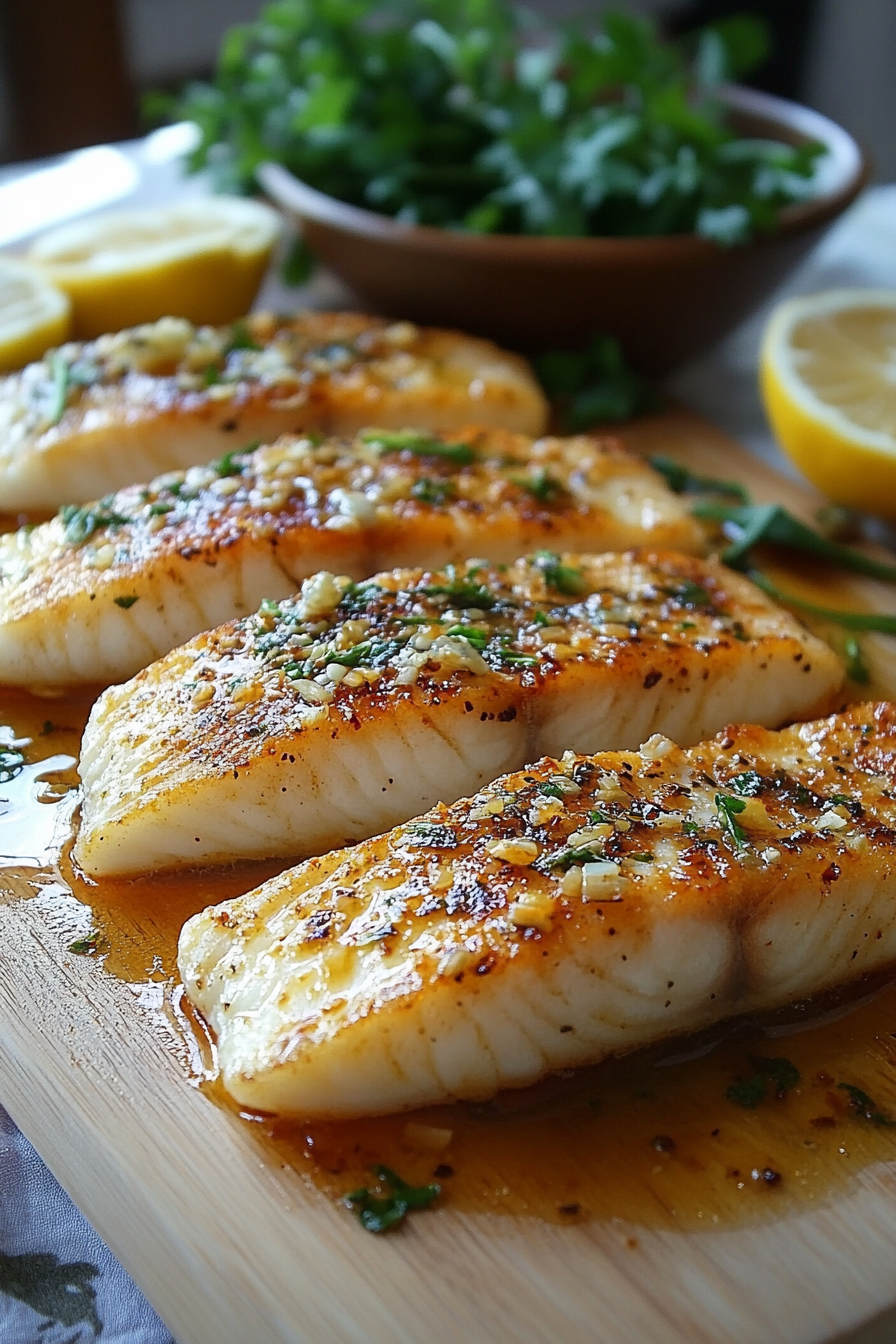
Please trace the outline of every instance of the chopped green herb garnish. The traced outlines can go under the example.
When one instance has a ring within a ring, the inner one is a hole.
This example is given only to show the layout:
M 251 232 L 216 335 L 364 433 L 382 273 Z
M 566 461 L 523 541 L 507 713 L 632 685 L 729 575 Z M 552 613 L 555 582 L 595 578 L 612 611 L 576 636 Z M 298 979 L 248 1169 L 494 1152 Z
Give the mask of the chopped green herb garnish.
M 160 500 L 151 504 L 148 510 L 149 516 L 164 516 L 172 512 L 176 509 L 176 503 L 169 500 Z
M 209 464 L 211 468 L 219 478 L 242 475 L 246 464 L 244 459 L 258 448 L 260 441 L 255 441 L 240 449 L 231 451 Z
M 502 661 L 513 665 L 530 666 L 534 666 L 538 664 L 540 660 L 535 656 L 509 650 L 501 649 L 500 654 Z
M 557 784 L 549 781 L 545 781 L 537 784 L 537 791 L 547 796 L 559 799 L 562 799 L 564 796 L 563 792 Z
M 534 624 L 539 627 L 544 627 L 551 624 L 551 618 L 544 612 L 540 610 L 535 613 L 534 620 Z
M 453 626 L 447 630 L 446 635 L 461 637 L 465 639 L 478 650 L 484 649 L 489 642 L 491 636 L 489 630 L 460 624 Z
M 857 684 L 866 685 L 870 682 L 870 671 L 865 661 L 860 643 L 854 636 L 848 636 L 844 644 L 844 653 L 848 677 Z
M 679 604 L 689 608 L 708 608 L 713 606 L 713 597 L 703 586 L 691 580 L 685 580 L 675 588 L 669 588 L 662 590 L 671 597 L 675 598 Z
M 13 746 L 0 747 L 0 784 L 5 784 L 10 782 L 21 773 L 25 764 L 25 758 L 21 750 Z
M 344 1196 L 344 1203 L 357 1213 L 362 1226 L 368 1231 L 375 1233 L 383 1233 L 399 1225 L 411 1211 L 429 1207 L 442 1191 L 438 1183 L 414 1187 L 405 1182 L 391 1169 L 383 1165 L 378 1165 L 370 1169 L 386 1192 L 378 1195 L 371 1192 L 368 1187 L 363 1187 Z
M 131 608 L 139 599 L 138 595 L 129 595 L 127 596 L 118 596 L 113 599 L 114 603 L 119 607 L 126 610 Z
M 682 823 L 682 829 L 685 834 L 689 836 L 693 836 L 699 834 L 701 828 L 698 823 L 688 820 L 684 820 Z
M 821 606 L 804 600 L 781 590 L 761 573 L 755 570 L 749 570 L 749 578 L 768 595 L 781 602 L 826 619 L 843 627 L 860 631 L 875 631 L 890 634 L 896 634 L 896 616 L 873 613 L 842 611 Z
M 74 505 L 63 505 L 59 512 L 59 516 L 64 526 L 65 541 L 73 545 L 80 545 L 87 541 L 97 530 L 122 526 L 132 522 L 130 518 L 116 512 L 113 507 L 115 496 L 109 495 L 95 503 L 82 506 Z
M 746 505 L 750 503 L 750 496 L 746 489 L 737 482 L 698 475 L 667 456 L 656 455 L 649 458 L 650 465 L 664 478 L 671 489 L 676 493 L 688 493 L 713 494 L 731 497 Z
M 626 858 L 636 862 L 649 863 L 654 862 L 654 855 L 649 852 L 636 852 L 624 855 Z
M 71 367 L 60 351 L 54 351 L 50 357 L 50 367 L 52 379 L 52 399 L 49 411 L 49 419 L 51 426 L 59 423 L 66 409 L 71 382 Z
M 870 558 L 858 551 L 831 541 L 802 522 L 781 506 L 774 504 L 729 506 L 709 500 L 696 502 L 693 511 L 698 518 L 725 524 L 736 533 L 736 540 L 723 552 L 722 561 L 733 568 L 748 569 L 750 552 L 760 543 L 769 543 L 815 556 L 856 572 L 887 582 L 896 582 L 896 566 L 887 565 Z
M 770 1086 L 775 1097 L 780 1100 L 791 1090 L 799 1084 L 801 1076 L 795 1065 L 785 1058 L 750 1056 L 750 1062 L 756 1071 L 750 1078 L 733 1083 L 726 1091 L 726 1098 L 747 1109 L 752 1109 L 765 1099 Z
M 590 810 L 588 814 L 590 822 L 595 825 L 602 824 L 610 824 L 611 818 L 599 810 Z
M 737 850 L 743 849 L 748 840 L 747 834 L 741 825 L 736 821 L 736 816 L 744 811 L 746 807 L 746 801 L 742 798 L 735 798 L 716 793 L 714 800 L 719 817 L 723 832 L 730 838 Z
M 566 492 L 560 482 L 556 480 L 543 468 L 538 468 L 531 478 L 512 477 L 514 482 L 534 497 L 538 502 L 548 504 Z
M 458 843 L 457 833 L 450 827 L 433 823 L 422 822 L 408 826 L 405 833 L 406 842 L 416 845 L 438 848 L 455 848 Z
M 407 430 L 403 431 L 371 431 L 362 432 L 362 441 L 387 452 L 395 452 L 406 451 L 418 455 L 438 458 L 459 466 L 469 465 L 477 460 L 477 454 L 469 445 L 462 443 L 446 443 L 439 439 Z
M 574 433 L 596 424 L 622 421 L 659 408 L 661 400 L 655 389 L 628 365 L 619 342 L 606 334 L 596 334 L 583 351 L 552 351 L 535 360 L 536 372 L 546 392 L 555 402 L 557 416 L 564 431 Z
M 68 946 L 68 950 L 78 955 L 93 955 L 102 947 L 104 940 L 100 934 L 94 933 L 85 938 L 77 940 L 72 943 Z
M 414 482 L 410 492 L 412 497 L 430 505 L 439 506 L 456 496 L 456 489 L 451 479 L 438 479 L 422 478 Z
M 221 370 L 217 365 L 211 364 L 204 369 L 202 376 L 203 384 L 207 387 L 220 383 L 221 379 Z
M 896 1127 L 896 1121 L 881 1110 L 868 1094 L 856 1086 L 846 1083 L 840 1083 L 836 1086 L 848 1094 L 849 1103 L 856 1113 L 873 1124 L 882 1127 Z
M 745 771 L 731 778 L 728 782 L 728 786 L 738 794 L 744 797 L 757 797 L 761 792 L 764 786 L 764 779 L 755 771 Z
M 585 863 L 601 861 L 604 857 L 601 849 L 590 846 L 568 847 L 550 858 L 547 865 L 551 868 L 559 868 L 566 870 L 571 867 L 585 864 Z
M 232 324 L 230 338 L 224 349 L 224 353 L 228 354 L 234 351 L 241 350 L 259 351 L 263 348 L 252 339 L 247 323 L 243 320 L 238 320 Z
M 547 584 L 564 595 L 575 596 L 582 592 L 584 585 L 584 577 L 581 570 L 562 564 L 558 554 L 545 550 L 539 550 L 533 557 L 535 567 L 541 571 Z
M 418 590 L 427 596 L 444 595 L 450 597 L 456 607 L 487 610 L 495 606 L 497 600 L 485 586 L 462 580 L 443 585 L 430 585 Z

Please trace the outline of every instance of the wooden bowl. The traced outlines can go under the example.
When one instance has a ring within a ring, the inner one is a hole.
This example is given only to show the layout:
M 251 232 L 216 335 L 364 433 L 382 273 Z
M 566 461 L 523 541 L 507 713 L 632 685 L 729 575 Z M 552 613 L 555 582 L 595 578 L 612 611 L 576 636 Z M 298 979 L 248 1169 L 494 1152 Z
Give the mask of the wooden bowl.
M 278 164 L 265 163 L 257 176 L 270 198 L 297 221 L 311 250 L 374 311 L 427 324 L 461 328 L 527 352 L 582 346 L 596 330 L 619 337 L 632 364 L 649 374 L 666 374 L 726 334 L 763 301 L 856 197 L 870 173 L 868 160 L 854 139 L 831 120 L 805 107 L 752 90 L 732 86 L 724 92 L 737 132 L 797 144 L 816 139 L 829 150 L 819 174 L 818 190 L 810 200 L 784 208 L 777 232 L 747 244 L 726 249 L 694 234 L 636 238 L 485 235 L 405 224 L 332 198 L 308 186 Z

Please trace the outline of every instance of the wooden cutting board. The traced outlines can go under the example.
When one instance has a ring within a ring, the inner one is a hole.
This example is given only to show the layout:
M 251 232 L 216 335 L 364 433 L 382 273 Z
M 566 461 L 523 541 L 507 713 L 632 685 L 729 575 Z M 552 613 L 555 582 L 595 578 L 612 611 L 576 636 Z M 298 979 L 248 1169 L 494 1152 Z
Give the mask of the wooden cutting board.
M 72 895 L 61 872 L 27 866 L 0 877 L 0 1100 L 183 1344 L 556 1344 L 878 1344 L 896 1338 L 896 1141 L 881 1133 L 872 1155 L 819 1202 L 765 1207 L 763 1216 L 701 1225 L 600 1214 L 564 1223 L 523 1213 L 477 1212 L 446 1202 L 386 1237 L 371 1236 L 338 1204 L 205 1088 L 196 1085 L 205 1067 L 165 971 L 176 921 L 161 886 L 122 886 L 107 958 L 73 956 L 68 944 L 82 927 L 88 894 Z M 778 500 L 810 517 L 818 501 L 807 491 L 773 473 L 708 424 L 681 410 L 643 420 L 626 436 L 638 449 L 667 453 L 699 471 L 741 479 L 759 501 Z M 864 642 L 878 691 L 896 696 L 896 640 L 874 636 Z M 851 597 L 875 609 L 892 609 L 893 590 L 852 578 L 827 595 L 834 606 Z M 531 1152 L 533 1180 L 550 1185 L 554 1163 L 549 1148 Z M 207 881 L 206 901 L 245 889 L 236 873 Z M 140 963 L 140 950 L 161 945 L 168 951 L 155 966 Z M 16 822 L 11 819 L 0 852 L 7 852 Z M 843 1126 L 851 1145 L 860 1141 L 859 1129 Z M 616 1160 L 611 1148 L 604 1157 L 608 1178 Z M 812 592 L 812 575 L 791 580 Z

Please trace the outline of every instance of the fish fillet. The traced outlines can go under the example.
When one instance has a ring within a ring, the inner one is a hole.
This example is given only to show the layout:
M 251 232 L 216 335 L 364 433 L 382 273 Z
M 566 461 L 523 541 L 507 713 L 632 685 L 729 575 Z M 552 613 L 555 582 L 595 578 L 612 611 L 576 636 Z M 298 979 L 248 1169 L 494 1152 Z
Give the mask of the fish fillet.
M 506 562 L 539 545 L 574 550 L 619 550 L 645 543 L 695 552 L 704 545 L 699 526 L 652 468 L 614 442 L 585 436 L 536 440 L 504 431 L 474 429 L 448 437 L 379 429 L 362 432 L 355 440 L 287 438 L 253 453 L 229 454 L 213 464 L 163 476 L 147 487 L 134 486 L 89 506 L 67 508 L 47 523 L 0 538 L 0 684 L 56 686 L 121 681 L 199 632 L 255 610 L 264 598 L 285 598 L 318 569 L 331 569 L 360 578 L 392 565 L 439 565 L 477 555 Z
M 4 510 L 51 510 L 65 503 L 88 501 L 168 470 L 185 469 L 253 440 L 269 442 L 285 433 L 350 434 L 370 423 L 393 428 L 416 424 L 430 430 L 454 429 L 471 422 L 538 435 L 547 422 L 546 400 L 525 361 L 479 338 L 351 313 L 303 313 L 289 319 L 261 313 L 226 328 L 197 327 L 178 317 L 104 336 L 92 342 L 68 344 L 18 373 L 0 380 L 0 498 Z
M 356 584 L 324 572 L 305 582 L 300 599 L 265 604 L 258 615 L 202 635 L 97 700 L 84 734 L 81 762 L 84 810 L 74 857 L 91 874 L 130 873 L 239 857 L 302 856 L 365 838 L 442 801 L 451 801 L 545 753 L 634 747 L 655 731 L 692 744 L 737 716 L 773 725 L 830 708 L 843 676 L 838 657 L 744 578 L 718 564 L 671 553 L 581 556 L 541 552 L 504 570 L 472 562 L 445 571 L 399 570 Z
M 657 736 L 635 753 L 562 757 L 504 777 L 477 795 L 351 849 L 314 859 L 187 922 L 180 939 L 179 965 L 189 996 L 217 1032 L 222 1081 L 240 1105 L 305 1117 L 349 1117 L 459 1099 L 485 1099 L 501 1088 L 525 1086 L 554 1070 L 587 1064 L 741 1013 L 774 1008 L 883 968 L 896 959 L 896 706 L 879 703 L 777 732 L 741 725 L 686 751 Z

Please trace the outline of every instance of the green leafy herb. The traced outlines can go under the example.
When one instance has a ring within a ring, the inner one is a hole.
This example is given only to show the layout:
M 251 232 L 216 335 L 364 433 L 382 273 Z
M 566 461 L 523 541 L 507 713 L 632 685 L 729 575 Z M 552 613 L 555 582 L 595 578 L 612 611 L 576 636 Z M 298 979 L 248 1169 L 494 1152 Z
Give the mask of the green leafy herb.
M 688 469 L 669 457 L 662 455 L 656 455 L 649 458 L 650 464 L 666 481 L 669 486 L 675 493 L 712 494 L 733 497 L 746 506 L 750 503 L 750 496 L 746 489 L 737 482 L 694 474 Z
M 781 602 L 818 616 L 848 629 L 896 634 L 896 616 L 873 613 L 851 612 L 828 608 L 809 602 L 781 590 L 759 571 L 749 570 L 749 577 L 754 583 L 770 596 Z
M 693 836 L 699 834 L 701 828 L 698 823 L 688 820 L 684 820 L 682 823 L 682 830 L 686 835 Z
M 758 772 L 750 770 L 738 774 L 728 781 L 728 786 L 738 794 L 744 797 L 756 797 L 761 793 L 764 786 L 764 780 Z
M 535 360 L 536 372 L 546 392 L 556 403 L 561 427 L 568 432 L 577 432 L 599 423 L 617 422 L 659 408 L 661 400 L 654 388 L 628 366 L 619 342 L 608 335 L 596 334 L 585 349 L 580 351 L 551 351 Z
M 584 587 L 584 578 L 581 570 L 562 564 L 558 554 L 545 550 L 539 550 L 533 557 L 535 567 L 541 571 L 547 584 L 562 594 L 570 596 L 578 595 Z
M 93 933 L 86 937 L 75 941 L 68 946 L 68 950 L 73 953 L 79 955 L 95 955 L 101 948 L 105 941 L 100 933 Z
M 627 854 L 625 857 L 635 862 L 648 863 L 654 862 L 654 855 L 649 852 L 636 852 Z
M 465 639 L 478 650 L 485 649 L 491 637 L 489 630 L 461 624 L 450 627 L 446 632 L 448 636 L 457 636 Z
M 59 516 L 64 526 L 64 536 L 66 541 L 73 545 L 83 544 L 98 530 L 105 528 L 113 528 L 125 525 L 133 520 L 119 513 L 114 509 L 115 495 L 109 495 L 95 503 L 82 506 L 74 505 L 63 505 L 59 512 Z
M 5 784 L 10 782 L 20 774 L 24 768 L 25 760 L 23 752 L 15 746 L 0 747 L 0 784 Z
M 224 349 L 226 354 L 239 350 L 261 351 L 262 347 L 252 339 L 246 320 L 238 320 L 232 324 L 230 338 Z
M 756 1072 L 749 1078 L 735 1082 L 726 1089 L 726 1098 L 747 1109 L 753 1109 L 765 1099 L 771 1086 L 774 1096 L 781 1100 L 791 1090 L 799 1084 L 801 1075 L 795 1065 L 785 1058 L 750 1056 L 750 1062 Z
M 565 493 L 564 487 L 557 481 L 543 468 L 538 468 L 532 477 L 526 478 L 517 477 L 513 478 L 514 482 L 529 493 L 539 502 L 545 504 L 550 503 Z
M 582 846 L 578 847 L 568 847 L 550 858 L 549 863 L 549 868 L 559 868 L 565 871 L 571 867 L 585 864 L 585 863 L 601 861 L 604 857 L 601 849 L 593 846 Z
M 458 843 L 458 837 L 456 831 L 447 826 L 434 823 L 420 822 L 407 827 L 405 832 L 406 842 L 413 845 L 438 848 L 455 848 Z
M 202 373 L 202 379 L 203 383 L 206 387 L 221 383 L 221 370 L 216 364 L 209 364 Z
M 746 67 L 763 47 L 762 30 L 752 19 L 729 20 L 680 45 L 661 43 L 651 22 L 627 13 L 607 13 L 595 31 L 592 17 L 559 26 L 540 15 L 538 45 L 531 42 L 531 25 L 504 0 L 282 0 L 265 6 L 258 21 L 230 29 L 223 41 L 214 82 L 195 84 L 168 105 L 173 118 L 196 122 L 201 136 L 189 166 L 210 171 L 219 190 L 252 192 L 259 163 L 275 158 L 313 187 L 344 201 L 407 221 L 479 232 L 607 236 L 660 235 L 695 232 L 726 246 L 775 228 L 781 207 L 810 193 L 818 147 L 736 136 L 718 87 Z M 294 279 L 305 279 L 307 256 L 300 252 Z
M 593 825 L 606 824 L 610 822 L 611 818 L 599 810 L 590 810 L 588 814 L 589 820 Z
M 126 596 L 118 596 L 113 599 L 115 605 L 125 610 L 130 609 L 139 599 L 138 595 L 130 595 Z
M 748 839 L 746 832 L 736 819 L 737 815 L 743 812 L 746 807 L 746 801 L 742 798 L 735 798 L 716 793 L 714 800 L 723 832 L 727 834 L 736 849 L 740 850 L 744 848 Z
M 881 1110 L 868 1094 L 856 1086 L 846 1083 L 838 1083 L 837 1088 L 847 1093 L 850 1105 L 856 1113 L 876 1126 L 885 1127 L 896 1127 L 896 1121 Z
M 856 684 L 867 685 L 870 680 L 870 671 L 864 659 L 860 643 L 855 637 L 851 636 L 844 641 L 844 652 L 848 675 Z
M 512 665 L 531 666 L 537 665 L 540 661 L 538 657 L 505 649 L 500 649 L 500 656 L 504 662 Z
M 561 799 L 564 797 L 563 792 L 556 783 L 546 781 L 538 784 L 537 787 L 538 792 L 550 797 Z
M 411 489 L 411 496 L 425 503 L 438 506 L 455 497 L 456 489 L 453 482 L 449 479 L 438 479 L 422 478 L 415 481 Z
M 361 434 L 362 441 L 376 447 L 385 452 L 397 452 L 406 451 L 416 455 L 438 458 L 459 466 L 469 465 L 477 460 L 477 454 L 469 445 L 462 443 L 447 443 L 433 437 L 407 430 L 403 431 L 367 431 Z
M 703 586 L 691 580 L 685 580 L 675 588 L 669 588 L 664 590 L 669 596 L 675 598 L 680 605 L 692 609 L 705 609 L 713 606 L 713 597 Z
M 751 550 L 760 543 L 769 543 L 815 556 L 856 572 L 888 582 L 896 582 L 896 566 L 883 564 L 855 550 L 832 541 L 803 523 L 782 507 L 776 504 L 728 506 L 714 501 L 705 500 L 695 503 L 694 513 L 699 518 L 724 524 L 736 534 L 736 539 L 722 554 L 723 562 L 734 568 L 748 569 Z
M 211 462 L 209 466 L 219 478 L 223 478 L 241 475 L 245 469 L 246 463 L 245 459 L 259 447 L 260 441 L 255 441 L 240 449 L 229 452 L 218 459 Z
M 452 599 L 453 605 L 457 607 L 487 610 L 494 607 L 497 600 L 486 587 L 471 581 L 459 580 L 445 585 L 429 585 L 418 591 L 427 596 L 445 595 Z
M 66 409 L 71 382 L 71 367 L 60 351 L 54 351 L 50 357 L 50 367 L 52 379 L 52 398 L 49 410 L 49 419 L 51 426 L 59 423 Z
M 344 1196 L 344 1203 L 357 1213 L 362 1226 L 368 1231 L 375 1233 L 383 1233 L 401 1224 L 409 1212 L 429 1207 L 442 1191 L 438 1183 L 414 1187 L 408 1184 L 389 1168 L 383 1165 L 378 1165 L 370 1169 L 385 1192 L 379 1195 L 371 1192 L 368 1187 L 363 1187 Z

